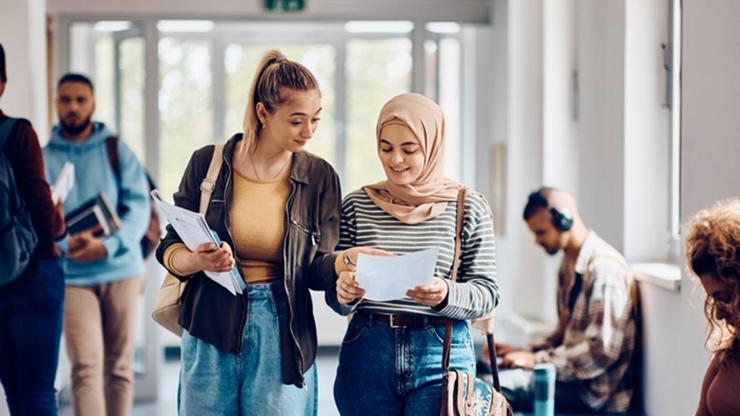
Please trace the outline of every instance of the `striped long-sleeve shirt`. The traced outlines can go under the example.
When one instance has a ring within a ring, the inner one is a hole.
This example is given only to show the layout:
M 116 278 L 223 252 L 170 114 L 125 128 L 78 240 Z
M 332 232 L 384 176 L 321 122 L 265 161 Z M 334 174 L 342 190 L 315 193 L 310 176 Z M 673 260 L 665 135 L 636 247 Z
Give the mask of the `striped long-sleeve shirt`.
M 434 247 L 440 248 L 434 275 L 446 279 L 449 288 L 447 301 L 434 308 L 418 304 L 408 299 L 382 302 L 364 299 L 350 307 L 341 307 L 335 302 L 330 302 L 337 311 L 344 314 L 357 310 L 384 313 L 401 313 L 448 317 L 456 319 L 474 319 L 485 315 L 492 311 L 499 301 L 499 292 L 495 274 L 495 251 L 493 223 L 488 206 L 481 195 L 471 192 L 465 196 L 461 251 L 461 262 L 456 283 L 450 280 L 454 249 L 456 222 L 456 202 L 450 202 L 444 212 L 436 217 L 419 224 L 410 225 L 403 223 L 382 210 L 374 203 L 363 190 L 358 190 L 345 197 L 342 204 L 339 249 L 346 249 L 357 246 L 375 247 L 400 255 Z

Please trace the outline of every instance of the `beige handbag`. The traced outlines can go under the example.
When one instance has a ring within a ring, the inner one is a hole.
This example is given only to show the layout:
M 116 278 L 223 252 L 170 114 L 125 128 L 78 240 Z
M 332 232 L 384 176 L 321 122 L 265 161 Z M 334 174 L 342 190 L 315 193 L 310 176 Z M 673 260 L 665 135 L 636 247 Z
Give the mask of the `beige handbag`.
M 178 336 L 182 336 L 183 328 L 179 322 L 180 314 L 182 306 L 181 301 L 181 297 L 187 284 L 187 280 L 182 281 L 168 272 L 165 276 L 164 280 L 159 290 L 152 314 L 152 319 L 166 329 Z M 199 212 L 205 215 L 210 201 L 223 160 L 223 144 L 216 144 L 214 151 L 206 176 L 202 181 L 200 188 L 201 192 Z

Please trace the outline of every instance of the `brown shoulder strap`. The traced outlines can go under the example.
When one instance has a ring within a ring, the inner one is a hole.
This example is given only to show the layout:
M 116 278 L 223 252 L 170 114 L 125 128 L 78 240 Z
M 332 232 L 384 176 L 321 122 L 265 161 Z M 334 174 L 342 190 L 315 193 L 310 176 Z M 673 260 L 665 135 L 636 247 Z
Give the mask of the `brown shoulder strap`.
M 120 170 L 120 162 L 118 150 L 118 137 L 114 135 L 110 135 L 106 140 L 106 147 L 107 155 L 116 179 L 120 182 L 121 171 Z
M 462 231 L 464 218 L 464 201 L 466 194 L 466 188 L 462 187 L 458 193 L 456 211 L 456 224 L 455 245 L 453 263 L 450 279 L 453 281 L 457 281 L 457 274 L 461 260 Z
M 457 197 L 456 226 L 455 247 L 451 280 L 456 281 L 461 257 L 462 232 L 464 217 L 464 200 L 467 192 L 466 188 L 462 188 L 459 192 Z M 487 333 L 486 337 L 491 365 L 493 384 L 494 389 L 500 392 L 500 384 L 498 366 L 496 360 L 495 343 L 493 333 Z M 450 320 L 446 324 L 442 363 L 443 371 L 445 372 L 449 371 L 449 365 L 451 345 L 452 327 L 452 321 Z
M 464 217 L 464 201 L 466 193 L 466 188 L 464 186 L 459 190 L 456 202 L 456 221 L 455 242 L 455 246 L 453 258 L 453 262 L 450 280 L 455 281 L 457 280 L 457 274 L 460 264 L 462 237 L 462 229 Z M 445 330 L 445 335 L 442 362 L 443 371 L 448 371 L 449 366 L 452 330 L 452 321 L 448 320 Z
M 223 160 L 223 144 L 216 144 L 214 148 L 214 152 L 211 159 L 208 170 L 200 185 L 201 194 L 200 199 L 199 211 L 202 215 L 206 213 L 210 200 L 216 184 L 217 178 L 221 168 Z

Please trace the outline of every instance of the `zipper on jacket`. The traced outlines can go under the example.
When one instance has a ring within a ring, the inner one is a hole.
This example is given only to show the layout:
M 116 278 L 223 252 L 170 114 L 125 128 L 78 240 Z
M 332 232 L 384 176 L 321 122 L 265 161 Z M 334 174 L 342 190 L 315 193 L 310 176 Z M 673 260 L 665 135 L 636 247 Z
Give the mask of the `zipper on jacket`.
M 289 289 L 287 272 L 285 273 L 284 280 L 284 285 L 286 292 L 290 315 L 289 324 L 289 329 L 293 340 L 299 354 L 299 358 L 298 367 L 299 371 L 298 375 L 299 379 L 298 381 L 299 387 L 303 387 L 304 383 L 303 370 L 303 352 L 293 329 L 292 324 L 294 319 L 294 315 L 292 299 L 292 295 Z M 296 188 L 295 182 L 291 179 L 291 191 L 285 206 L 285 225 L 286 223 L 283 250 L 284 263 L 288 261 L 287 248 L 289 243 L 290 225 L 290 214 L 289 209 L 295 196 Z M 288 271 L 288 267 L 284 267 L 284 270 Z
M 315 231 L 310 230 L 309 228 L 292 219 L 291 218 L 291 223 L 295 225 L 295 226 L 311 236 L 311 239 L 312 245 L 317 245 L 320 241 L 320 233 Z
M 224 208 L 225 228 L 232 244 L 234 240 L 231 231 L 229 216 L 229 211 L 232 201 L 232 176 L 233 168 L 225 153 L 224 152 L 223 159 L 229 171 L 227 175 L 224 194 Z M 245 328 L 247 318 L 246 313 L 241 313 L 240 322 L 239 340 L 237 344 L 237 353 L 241 353 L 242 342 L 241 338 Z M 237 265 L 240 264 L 236 250 L 233 248 L 232 253 Z M 245 301 L 248 302 L 248 296 L 246 291 L 241 298 L 243 305 Z M 241 275 L 241 271 L 239 271 L 240 277 Z

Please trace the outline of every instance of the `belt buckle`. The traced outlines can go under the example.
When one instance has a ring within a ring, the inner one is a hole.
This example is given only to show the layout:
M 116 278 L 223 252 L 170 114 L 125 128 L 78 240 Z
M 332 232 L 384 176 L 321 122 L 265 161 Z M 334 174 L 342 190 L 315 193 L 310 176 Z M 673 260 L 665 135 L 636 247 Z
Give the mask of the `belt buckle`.
M 404 328 L 404 325 L 396 324 L 395 320 L 395 316 L 396 315 L 393 314 L 389 315 L 389 327 L 395 329 Z

